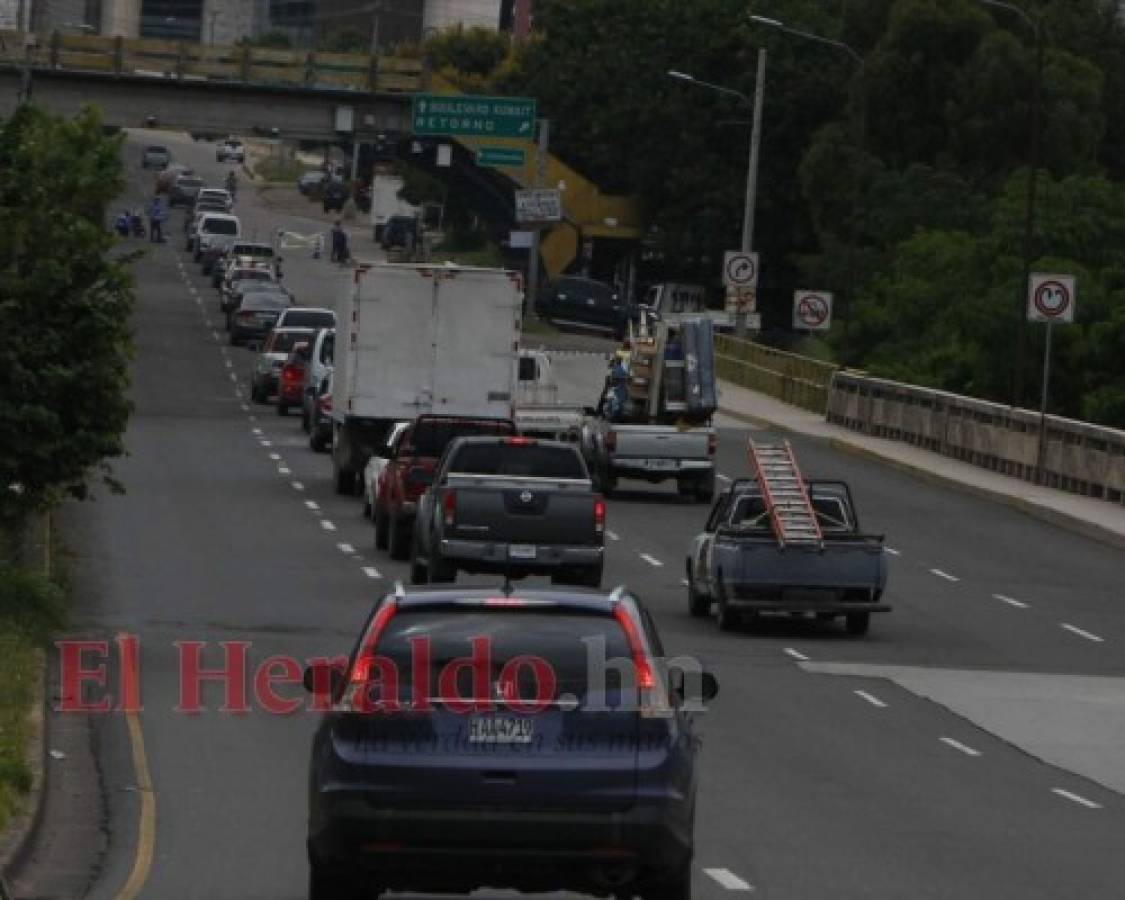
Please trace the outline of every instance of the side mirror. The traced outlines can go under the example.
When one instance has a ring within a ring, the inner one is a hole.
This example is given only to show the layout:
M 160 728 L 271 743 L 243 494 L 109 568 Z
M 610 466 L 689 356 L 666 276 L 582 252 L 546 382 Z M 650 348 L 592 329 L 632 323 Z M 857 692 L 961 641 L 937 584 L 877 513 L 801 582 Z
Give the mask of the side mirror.
M 688 672 L 676 667 L 669 672 L 669 692 L 676 697 L 688 712 L 705 712 L 703 705 L 717 697 L 719 690 L 718 682 L 713 673 L 706 671 Z
M 340 667 L 324 663 L 306 667 L 303 674 L 303 685 L 309 693 L 322 696 L 335 696 L 343 685 L 344 673 Z

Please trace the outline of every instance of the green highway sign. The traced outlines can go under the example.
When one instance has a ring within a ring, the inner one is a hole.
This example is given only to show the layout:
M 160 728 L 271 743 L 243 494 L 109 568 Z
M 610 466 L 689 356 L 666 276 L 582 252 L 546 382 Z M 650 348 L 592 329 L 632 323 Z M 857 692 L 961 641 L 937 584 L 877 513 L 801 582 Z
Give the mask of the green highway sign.
M 478 149 L 476 162 L 479 166 L 492 167 L 524 167 L 526 160 L 525 150 L 519 148 L 497 147 L 483 147 Z
M 533 138 L 537 104 L 534 99 L 514 97 L 492 97 L 465 95 L 415 94 L 412 98 L 412 114 L 413 132 L 417 135 L 466 135 Z

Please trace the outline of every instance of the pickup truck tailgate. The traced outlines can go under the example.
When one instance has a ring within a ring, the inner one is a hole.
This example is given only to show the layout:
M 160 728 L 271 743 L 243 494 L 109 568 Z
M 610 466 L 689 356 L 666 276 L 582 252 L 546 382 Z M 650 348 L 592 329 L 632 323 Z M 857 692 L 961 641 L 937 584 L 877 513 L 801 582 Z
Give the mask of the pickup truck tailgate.
M 826 541 L 823 548 L 796 546 L 780 548 L 772 538 L 719 537 L 715 544 L 716 563 L 724 569 L 723 578 L 737 593 L 780 588 L 833 589 L 882 589 L 886 581 L 886 562 L 881 539 L 860 537 L 845 541 Z
M 713 428 L 694 428 L 681 431 L 672 426 L 658 425 L 616 425 L 610 430 L 615 435 L 612 455 L 617 458 L 692 459 L 707 459 Z
M 448 538 L 504 543 L 598 545 L 602 542 L 595 523 L 595 496 L 588 482 L 464 475 L 450 475 L 445 492 L 454 494 L 454 500 L 446 502 L 454 511 L 452 528 L 447 525 L 444 536 Z

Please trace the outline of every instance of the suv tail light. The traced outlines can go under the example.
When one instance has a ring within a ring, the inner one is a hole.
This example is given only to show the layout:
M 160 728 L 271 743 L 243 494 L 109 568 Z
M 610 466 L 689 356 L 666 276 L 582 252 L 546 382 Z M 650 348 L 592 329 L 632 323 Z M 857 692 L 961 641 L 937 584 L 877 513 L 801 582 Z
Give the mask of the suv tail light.
M 599 535 L 603 535 L 605 531 L 606 511 L 606 502 L 604 498 L 597 494 L 594 499 L 594 519 L 595 533 Z
M 446 527 L 453 527 L 456 520 L 456 514 L 457 500 L 455 490 L 449 489 L 443 496 L 443 507 L 444 523 Z
M 708 456 L 715 456 L 717 449 L 717 434 L 713 433 L 708 436 Z
M 606 451 L 611 453 L 616 452 L 617 446 L 617 433 L 614 431 L 610 431 L 606 433 L 604 441 Z
M 646 652 L 639 628 L 630 613 L 623 604 L 619 603 L 614 607 L 614 616 L 625 633 L 633 662 L 637 688 L 642 694 L 642 700 L 644 693 L 653 690 L 656 686 L 656 681 L 652 666 Z
M 370 712 L 374 709 L 367 692 L 375 661 L 378 642 L 396 612 L 397 604 L 393 597 L 387 599 L 376 613 L 358 651 L 338 708 L 343 711 L 356 712 Z
M 303 381 L 304 368 L 297 364 L 288 364 L 283 367 L 281 375 L 283 382 L 289 385 L 295 385 Z

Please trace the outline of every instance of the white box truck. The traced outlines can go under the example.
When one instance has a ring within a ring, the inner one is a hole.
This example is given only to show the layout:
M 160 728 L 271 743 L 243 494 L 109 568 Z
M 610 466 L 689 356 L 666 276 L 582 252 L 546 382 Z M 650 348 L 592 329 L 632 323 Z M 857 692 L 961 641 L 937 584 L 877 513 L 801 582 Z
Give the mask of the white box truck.
M 333 468 L 337 493 L 354 493 L 368 460 L 394 423 L 426 414 L 513 418 L 521 322 L 522 282 L 518 273 L 503 270 L 463 267 L 446 264 L 398 264 L 376 263 L 357 266 L 351 296 L 338 323 L 333 391 Z

